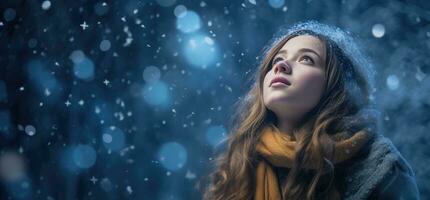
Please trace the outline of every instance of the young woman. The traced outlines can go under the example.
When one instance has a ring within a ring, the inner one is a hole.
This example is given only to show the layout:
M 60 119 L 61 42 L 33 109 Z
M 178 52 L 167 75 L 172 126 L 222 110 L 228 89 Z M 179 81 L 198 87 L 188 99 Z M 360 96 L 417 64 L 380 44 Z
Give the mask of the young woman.
M 413 171 L 407 162 L 389 140 L 378 131 L 378 113 L 374 108 L 374 100 L 372 94 L 375 90 L 373 80 L 374 72 L 371 65 L 348 34 L 338 28 L 312 21 L 296 24 L 274 38 L 264 52 L 262 62 L 254 78 L 252 87 L 240 103 L 235 114 L 226 149 L 214 162 L 216 167 L 210 177 L 210 183 L 204 192 L 204 199 L 219 200 L 246 199 L 265 200 L 300 199 L 419 199 L 418 191 Z

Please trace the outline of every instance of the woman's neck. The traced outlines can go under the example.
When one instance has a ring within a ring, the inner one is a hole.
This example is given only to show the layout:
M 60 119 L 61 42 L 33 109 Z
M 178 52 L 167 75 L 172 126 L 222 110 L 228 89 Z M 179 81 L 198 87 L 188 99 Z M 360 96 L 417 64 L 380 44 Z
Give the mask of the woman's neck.
M 276 125 L 278 129 L 279 129 L 281 133 L 285 134 L 291 137 L 292 140 L 296 140 L 295 139 L 293 132 L 293 131 L 295 127 L 295 123 L 292 122 L 292 120 L 279 120 Z

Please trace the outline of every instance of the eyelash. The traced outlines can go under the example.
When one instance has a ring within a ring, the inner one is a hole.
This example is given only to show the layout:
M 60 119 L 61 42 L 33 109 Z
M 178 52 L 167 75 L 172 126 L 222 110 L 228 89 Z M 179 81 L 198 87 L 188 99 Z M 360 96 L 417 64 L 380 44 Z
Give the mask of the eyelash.
M 307 55 L 303 56 L 298 60 L 300 61 L 304 58 L 306 58 L 310 60 L 311 64 L 314 64 L 315 63 L 313 59 L 309 56 L 305 56 Z M 283 60 L 283 58 L 281 57 L 278 57 L 274 58 L 272 65 L 274 65 L 281 60 Z
M 304 58 L 306 58 L 310 60 L 312 64 L 314 64 L 314 60 L 310 57 L 308 56 L 304 56 L 299 59 L 302 60 Z

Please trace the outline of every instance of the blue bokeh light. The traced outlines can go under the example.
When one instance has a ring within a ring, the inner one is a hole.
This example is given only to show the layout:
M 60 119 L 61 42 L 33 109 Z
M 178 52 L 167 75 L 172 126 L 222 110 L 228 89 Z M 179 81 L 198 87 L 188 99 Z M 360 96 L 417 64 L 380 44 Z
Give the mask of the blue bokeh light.
M 11 8 L 8 8 L 4 11 L 3 16 L 5 21 L 10 21 L 14 20 L 16 16 L 16 12 L 15 10 Z
M 183 5 L 177 5 L 174 10 L 174 13 L 176 17 L 182 17 L 186 14 L 187 10 L 187 8 Z
M 110 41 L 105 39 L 106 40 L 102 40 L 99 46 L 100 50 L 103 51 L 108 51 L 111 47 L 111 43 Z
M 28 63 L 28 75 L 33 81 L 38 82 L 41 87 L 41 88 L 54 89 L 58 84 L 57 80 L 46 70 L 44 65 L 39 61 L 37 60 L 33 60 Z
M 85 57 L 84 57 L 81 62 L 75 63 L 75 65 L 73 67 L 74 74 L 77 78 L 85 80 L 92 80 L 94 76 L 94 65 L 92 61 L 89 58 Z
M 80 168 L 84 169 L 92 167 L 95 164 L 96 160 L 97 157 L 96 152 L 92 146 L 80 144 L 76 146 L 73 151 L 73 160 L 75 165 Z
M 207 36 L 203 35 L 197 35 L 193 36 L 186 42 L 184 50 L 185 57 L 189 63 L 196 67 L 205 68 L 206 68 L 210 65 L 213 64 L 217 57 L 217 48 L 213 39 Z
M 390 90 L 394 90 L 398 89 L 399 85 L 399 80 L 397 76 L 395 75 L 389 75 L 387 78 L 386 82 L 387 86 Z
M 160 81 L 156 81 L 152 82 L 146 83 L 143 89 L 143 97 L 146 102 L 150 105 L 165 105 L 169 102 L 170 94 L 169 96 L 169 91 L 167 86 L 164 82 Z
M 161 73 L 158 67 L 154 66 L 149 66 L 145 68 L 143 73 L 143 77 L 146 82 L 154 82 L 159 80 L 161 76 Z
M 199 16 L 196 12 L 188 10 L 185 13 L 177 17 L 176 25 L 177 29 L 178 29 L 184 33 L 190 33 L 196 31 L 201 28 L 201 20 Z
M 220 125 L 216 126 L 210 126 L 206 132 L 206 140 L 210 145 L 215 146 L 219 145 L 226 137 L 226 131 L 224 127 Z
M 29 78 L 35 86 L 40 96 L 50 96 L 49 100 L 53 101 L 54 103 L 58 96 L 59 97 L 61 93 L 60 84 L 52 73 L 50 73 L 46 66 L 40 61 L 38 60 L 31 60 L 27 65 L 27 74 Z
M 107 178 L 103 178 L 100 182 L 100 187 L 106 192 L 110 192 L 112 190 L 113 186 L 112 182 Z
M 285 3 L 285 0 L 270 0 L 268 1 L 270 6 L 274 8 L 278 8 L 282 7 Z
M 105 147 L 110 150 L 115 151 L 121 150 L 125 145 L 125 137 L 124 132 L 120 129 L 116 127 L 108 127 L 110 128 L 106 128 L 102 135 L 102 140 Z
M 180 144 L 176 142 L 168 142 L 164 144 L 163 144 L 159 150 L 158 153 L 158 160 L 161 162 L 162 166 L 169 170 L 174 171 L 181 169 L 185 164 L 187 161 L 187 152 L 185 148 Z

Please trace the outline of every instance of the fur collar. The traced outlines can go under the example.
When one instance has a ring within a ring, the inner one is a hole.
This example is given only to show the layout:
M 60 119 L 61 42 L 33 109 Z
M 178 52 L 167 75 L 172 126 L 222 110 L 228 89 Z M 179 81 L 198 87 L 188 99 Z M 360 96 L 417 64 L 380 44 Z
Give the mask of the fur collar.
M 349 162 L 344 163 L 345 167 L 344 186 L 343 192 L 345 200 L 355 200 L 366 199 L 370 196 L 372 192 L 384 178 L 390 175 L 395 165 L 399 165 L 402 170 L 409 174 L 414 175 L 410 166 L 389 139 L 380 134 L 376 134 L 374 138 L 370 143 L 369 146 L 363 154 L 357 158 Z

